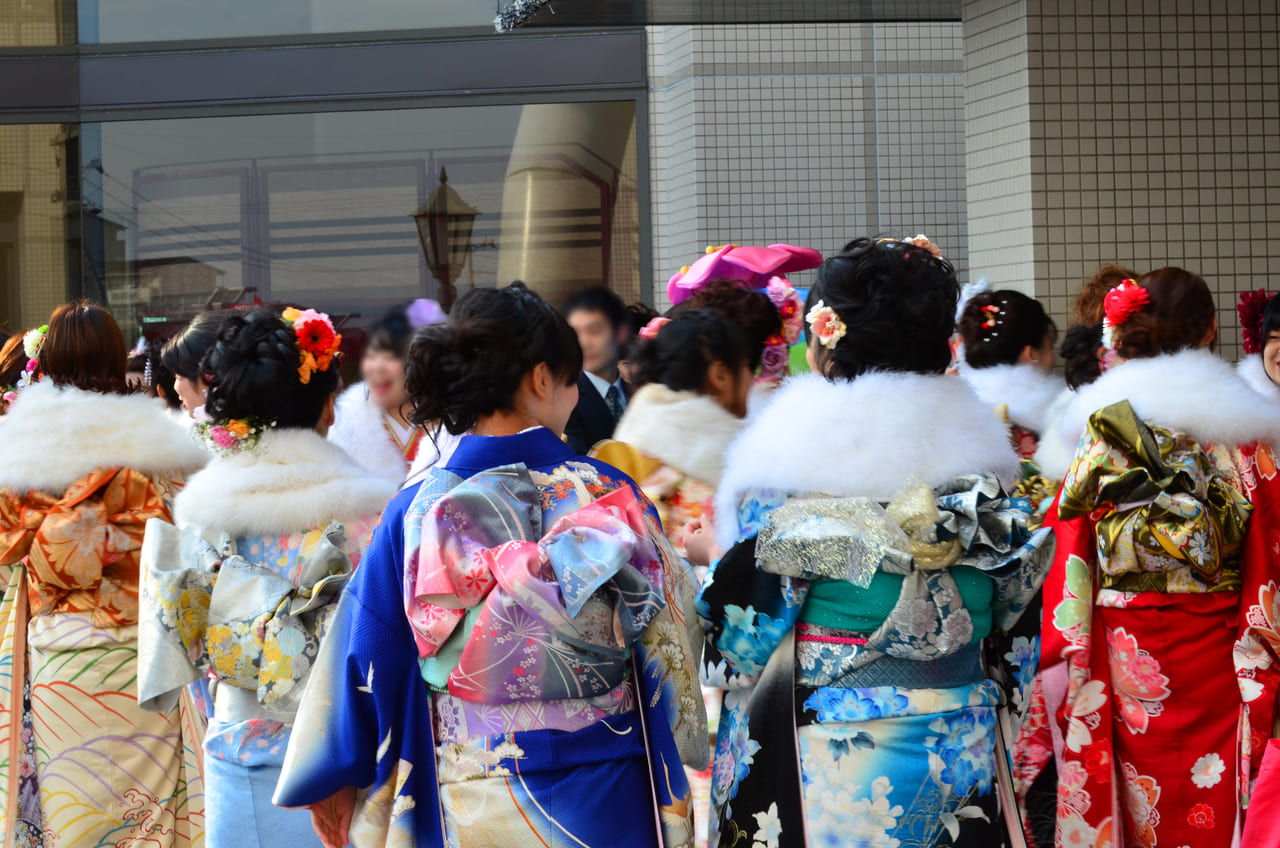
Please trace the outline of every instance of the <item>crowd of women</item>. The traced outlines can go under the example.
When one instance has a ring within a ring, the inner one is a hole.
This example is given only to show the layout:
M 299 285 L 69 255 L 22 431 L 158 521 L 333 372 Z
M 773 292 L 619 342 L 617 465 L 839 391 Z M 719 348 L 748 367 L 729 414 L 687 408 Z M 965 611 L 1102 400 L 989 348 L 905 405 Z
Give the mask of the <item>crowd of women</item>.
M 1234 367 L 1214 353 L 1220 330 L 1210 286 L 1190 270 L 1102 268 L 1083 288 L 1064 337 L 1037 301 L 1013 290 L 961 289 L 952 266 L 926 237 L 857 239 L 829 258 L 790 245 L 716 248 L 670 280 L 668 314 L 633 309 L 619 374 L 594 375 L 617 423 L 612 437 L 578 453 L 575 411 L 598 349 L 524 284 L 467 292 L 446 316 L 429 300 L 391 311 L 368 335 L 356 385 L 341 391 L 342 337 L 324 312 L 292 307 L 205 312 L 163 345 L 128 350 L 112 314 L 89 301 L 70 303 L 0 348 L 0 576 L 0 822 L 6 846 L 635 846 L 755 848 L 970 846 L 1280 846 L 1280 479 L 1280 299 L 1252 292 L 1239 304 L 1246 359 Z M 802 343 L 809 374 L 791 374 L 789 347 Z M 785 274 L 817 268 L 806 297 Z

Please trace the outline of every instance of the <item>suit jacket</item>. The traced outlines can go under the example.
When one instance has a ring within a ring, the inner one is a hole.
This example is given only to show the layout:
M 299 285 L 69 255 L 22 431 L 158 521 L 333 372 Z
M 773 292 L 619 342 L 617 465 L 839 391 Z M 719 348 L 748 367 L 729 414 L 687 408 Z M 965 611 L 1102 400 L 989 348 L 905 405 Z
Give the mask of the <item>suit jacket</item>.
M 612 437 L 616 424 L 605 401 L 585 372 L 578 380 L 580 400 L 571 415 L 565 429 L 565 437 L 571 448 L 580 455 L 584 455 L 597 443 Z

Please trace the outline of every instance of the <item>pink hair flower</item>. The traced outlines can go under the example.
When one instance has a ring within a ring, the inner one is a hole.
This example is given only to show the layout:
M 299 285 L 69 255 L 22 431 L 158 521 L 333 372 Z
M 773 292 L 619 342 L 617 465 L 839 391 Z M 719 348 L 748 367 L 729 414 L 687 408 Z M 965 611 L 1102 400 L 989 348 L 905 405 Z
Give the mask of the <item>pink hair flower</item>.
M 670 323 L 670 319 L 662 316 L 658 316 L 650 320 L 638 333 L 641 338 L 649 340 L 656 339 L 661 330 L 666 324 Z
M 808 314 L 807 319 L 811 330 L 820 345 L 828 349 L 834 349 L 838 343 L 847 334 L 847 327 L 834 310 L 823 302 L 819 300 Z

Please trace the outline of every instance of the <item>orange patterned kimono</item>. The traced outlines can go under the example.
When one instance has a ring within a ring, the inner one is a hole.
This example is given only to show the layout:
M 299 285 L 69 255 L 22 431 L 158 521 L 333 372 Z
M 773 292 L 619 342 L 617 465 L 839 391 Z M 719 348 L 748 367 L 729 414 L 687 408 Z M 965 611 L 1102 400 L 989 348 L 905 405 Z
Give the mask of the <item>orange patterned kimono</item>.
M 0 439 L 25 446 L 0 468 L 0 578 L 7 584 L 0 606 L 0 818 L 6 845 L 188 846 L 203 841 L 203 801 L 198 748 L 183 747 L 183 724 L 202 724 L 189 702 L 163 714 L 139 710 L 136 696 L 139 557 L 145 525 L 150 518 L 170 519 L 174 481 L 199 468 L 206 457 L 174 423 L 148 398 L 104 395 L 38 384 L 27 390 L 0 424 Z

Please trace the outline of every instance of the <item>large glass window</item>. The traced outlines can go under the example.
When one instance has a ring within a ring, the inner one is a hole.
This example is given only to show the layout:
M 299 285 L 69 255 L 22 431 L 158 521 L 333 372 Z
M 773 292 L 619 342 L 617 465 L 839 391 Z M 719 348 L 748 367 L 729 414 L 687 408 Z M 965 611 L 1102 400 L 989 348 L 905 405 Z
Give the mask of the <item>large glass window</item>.
M 641 298 L 634 101 L 469 107 L 85 124 L 80 142 L 84 187 L 85 291 L 104 297 L 127 331 L 161 335 L 201 309 L 251 303 L 295 303 L 324 309 L 359 327 L 373 321 L 387 306 L 425 295 L 449 304 L 465 290 L 523 279 L 555 302 L 584 285 L 607 283 L 629 301 Z
M 73 162 L 69 184 L 67 159 L 75 156 L 75 140 L 64 125 L 56 124 L 0 125 L 0 331 L 17 332 L 44 322 L 56 306 L 66 301 L 69 291 L 69 264 L 75 261 L 79 241 L 74 235 L 79 208 L 73 193 L 78 189 L 77 173 Z
M 83 43 L 112 43 L 409 29 L 447 29 L 474 28 L 491 32 L 497 6 L 493 0 L 275 0 L 78 0 L 80 39 Z M 0 0 L 1 4 L 25 0 Z M 36 0 L 47 5 L 54 0 Z

